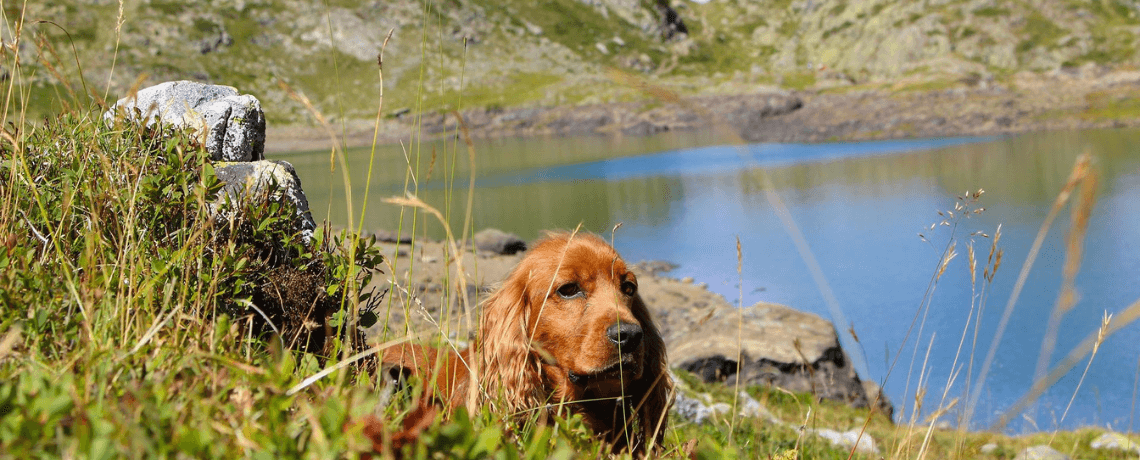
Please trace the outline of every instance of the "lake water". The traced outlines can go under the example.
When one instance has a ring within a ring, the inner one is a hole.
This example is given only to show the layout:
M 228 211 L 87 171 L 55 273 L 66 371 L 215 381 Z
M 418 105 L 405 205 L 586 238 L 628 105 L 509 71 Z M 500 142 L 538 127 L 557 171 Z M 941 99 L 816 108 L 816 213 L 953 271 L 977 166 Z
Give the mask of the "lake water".
M 806 263 L 763 192 L 764 173 L 787 206 L 860 343 L 843 343 L 856 360 L 863 350 L 862 377 L 882 382 L 895 355 L 903 352 L 884 387 L 899 411 L 911 412 L 915 385 L 928 347 L 925 413 L 938 406 L 971 310 L 971 287 L 965 243 L 975 239 L 980 274 L 991 240 L 971 232 L 992 234 L 1001 223 L 1004 257 L 981 316 L 973 374 L 975 379 L 1018 273 L 1039 228 L 1079 153 L 1089 150 L 1101 175 L 1098 198 L 1089 226 L 1083 265 L 1076 281 L 1080 302 L 1064 317 L 1051 365 L 1096 331 L 1104 312 L 1117 313 L 1140 298 L 1140 131 L 1111 130 L 1028 134 L 1014 137 L 947 139 L 830 144 L 725 146 L 729 140 L 710 133 L 673 133 L 637 138 L 540 138 L 491 140 L 476 142 L 476 189 L 473 201 L 474 228 L 497 227 L 531 240 L 544 229 L 571 229 L 580 223 L 588 230 L 606 234 L 619 222 L 615 243 L 627 260 L 665 259 L 680 265 L 671 276 L 692 277 L 733 302 L 769 301 L 832 317 Z M 349 151 L 348 162 L 357 220 L 369 182 L 364 228 L 397 228 L 400 212 L 379 200 L 409 190 L 451 216 L 458 232 L 467 198 L 468 157 L 463 143 L 438 142 L 377 148 L 371 181 L 367 180 L 370 149 Z M 1131 325 L 1109 338 L 1097 354 L 1066 418 L 1060 420 L 1088 359 L 1050 388 L 1033 409 L 1016 418 L 1007 431 L 1017 432 L 1096 425 L 1135 432 L 1140 420 L 1133 422 L 1140 341 L 1140 324 Z M 970 427 L 986 427 L 1030 388 L 1047 321 L 1059 291 L 1069 213 L 1066 208 L 1048 235 L 1003 337 Z M 280 155 L 297 167 L 316 218 L 348 224 L 342 171 L 330 172 L 328 152 Z M 935 291 L 921 336 L 907 335 L 950 234 L 949 226 L 925 231 L 943 218 L 937 211 L 953 209 L 958 195 L 981 188 L 984 213 L 960 221 L 955 232 L 959 256 L 950 262 Z M 415 233 L 441 237 L 439 224 L 419 218 Z M 967 368 L 960 364 L 961 375 L 950 388 L 950 399 L 961 395 Z M 736 237 L 742 244 L 744 274 L 737 275 Z M 412 227 L 410 212 L 404 215 L 405 232 Z M 967 363 L 970 340 L 959 362 Z

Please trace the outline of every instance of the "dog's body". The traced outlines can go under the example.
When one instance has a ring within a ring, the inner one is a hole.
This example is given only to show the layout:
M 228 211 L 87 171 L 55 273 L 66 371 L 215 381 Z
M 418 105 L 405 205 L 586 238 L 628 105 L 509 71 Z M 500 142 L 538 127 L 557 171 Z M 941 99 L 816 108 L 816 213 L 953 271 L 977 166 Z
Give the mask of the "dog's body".
M 586 424 L 616 451 L 628 450 L 638 456 L 661 443 L 672 398 L 672 382 L 667 371 L 664 343 L 646 307 L 637 292 L 637 281 L 618 254 L 601 238 L 591 235 L 554 234 L 537 244 L 515 269 L 500 288 L 485 302 L 476 347 L 458 352 L 417 345 L 403 345 L 385 350 L 383 362 L 398 365 L 425 380 L 437 402 L 454 408 L 470 400 L 492 405 L 501 414 L 522 415 L 547 409 L 581 414 Z M 479 385 L 470 385 L 473 375 Z

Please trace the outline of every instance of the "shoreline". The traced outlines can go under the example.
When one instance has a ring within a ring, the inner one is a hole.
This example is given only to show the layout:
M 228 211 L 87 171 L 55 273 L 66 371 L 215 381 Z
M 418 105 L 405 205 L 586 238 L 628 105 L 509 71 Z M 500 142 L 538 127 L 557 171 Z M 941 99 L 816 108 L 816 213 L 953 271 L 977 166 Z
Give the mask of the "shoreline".
M 652 99 L 640 101 L 573 106 L 469 109 L 461 112 L 471 139 L 516 137 L 599 135 L 645 136 L 667 131 L 691 131 L 703 129 L 726 129 L 747 143 L 813 143 L 916 138 L 1007 135 L 1039 131 L 1140 127 L 1140 71 L 1113 71 L 1100 74 L 1057 71 L 1046 74 L 1020 72 L 999 83 L 987 80 L 946 82 L 946 88 L 929 89 L 930 83 L 909 84 L 904 80 L 891 85 L 837 86 L 806 91 L 789 91 L 772 88 L 749 94 L 682 97 L 676 103 Z M 445 137 L 461 130 L 454 114 L 426 113 L 419 117 L 409 113 L 377 120 L 348 120 L 334 126 L 339 141 L 351 148 L 379 144 L 393 144 L 409 139 L 416 130 L 429 138 Z M 272 127 L 267 131 L 266 153 L 278 153 L 330 149 L 329 133 L 317 126 Z

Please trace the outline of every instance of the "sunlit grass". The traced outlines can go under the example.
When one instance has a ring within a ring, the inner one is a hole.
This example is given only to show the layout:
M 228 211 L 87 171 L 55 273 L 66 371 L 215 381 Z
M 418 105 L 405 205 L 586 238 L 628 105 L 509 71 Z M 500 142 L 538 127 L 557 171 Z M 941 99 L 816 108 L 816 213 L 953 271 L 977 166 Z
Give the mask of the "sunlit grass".
M 122 123 L 104 124 L 98 91 L 62 71 L 55 98 L 34 108 L 63 114 L 44 124 L 25 122 L 29 91 L 18 73 L 8 83 L 4 119 L 11 122 L 0 135 L 0 358 L 0 453 L 10 458 L 55 457 L 343 457 L 373 450 L 357 422 L 373 414 L 390 433 L 398 433 L 415 397 L 389 394 L 366 364 L 379 347 L 355 344 L 354 322 L 363 306 L 402 311 L 404 319 L 419 313 L 414 286 L 354 231 L 338 235 L 322 229 L 313 248 L 300 244 L 289 224 L 290 210 L 264 202 L 245 210 L 248 218 L 227 223 L 214 219 L 207 208 L 219 186 L 205 155 L 190 135 Z M 998 443 L 994 458 L 1009 458 L 1025 447 L 1043 443 L 1080 458 L 1115 457 L 1087 446 L 1102 431 L 1090 429 L 1015 437 L 966 430 L 973 404 L 941 395 L 934 408 L 922 396 L 935 385 L 923 376 L 934 365 L 922 359 L 927 298 L 914 312 L 917 326 L 909 356 L 908 383 L 897 426 L 881 415 L 771 388 L 710 386 L 680 372 L 691 395 L 708 394 L 711 402 L 729 403 L 730 412 L 699 426 L 672 414 L 661 455 L 707 458 L 879 458 L 834 447 L 806 430 L 820 428 L 857 429 L 874 438 L 885 458 L 978 458 L 982 444 Z M 435 326 L 384 340 L 413 340 L 458 348 L 473 338 L 478 295 L 469 299 L 465 272 L 477 274 L 478 266 L 463 266 L 471 233 L 474 184 L 456 181 L 456 164 L 468 162 L 473 182 L 475 150 L 459 116 L 451 143 L 438 152 L 424 151 L 420 132 L 406 142 L 404 195 L 355 210 L 346 154 L 335 126 L 298 93 L 294 94 L 332 138 L 330 174 L 341 176 L 351 228 L 370 212 L 401 212 L 399 233 L 413 236 L 409 258 L 432 224 L 446 233 L 442 310 Z M 577 418 L 502 415 L 482 406 L 471 414 L 464 410 L 435 419 L 405 453 L 415 458 L 549 458 L 596 457 L 606 450 Z M 282 281 L 265 274 L 276 270 L 301 272 L 338 304 L 330 325 L 337 329 L 326 346 L 298 350 L 301 336 L 269 333 L 252 299 Z M 930 294 L 963 246 L 977 294 L 962 302 L 973 319 L 979 317 L 1001 257 L 996 231 L 979 279 L 975 248 L 952 233 L 932 274 Z M 1028 402 L 1085 357 L 1091 360 L 1107 336 L 1134 321 L 1140 308 L 1134 304 L 1113 318 L 1054 370 L 1039 366 L 1038 384 L 1027 390 Z M 1081 187 L 1070 241 L 1065 296 L 1080 264 L 1081 224 L 1091 211 L 1096 176 L 1079 163 L 1063 195 Z M 414 99 L 420 106 L 453 108 L 498 103 L 490 93 L 442 92 L 428 88 Z M 435 170 L 449 182 L 445 203 L 428 203 L 417 197 L 416 184 Z M 979 349 L 976 319 L 963 330 L 959 348 L 972 371 Z M 365 275 L 384 268 L 384 283 L 397 287 L 381 298 L 363 295 Z M 738 416 L 742 391 L 772 413 L 778 421 Z M 959 375 L 945 387 L 966 386 L 965 396 L 981 394 L 989 356 L 980 376 Z M 973 211 L 980 193 L 964 198 L 945 221 L 950 227 Z M 794 74 L 784 84 L 803 88 L 814 83 L 814 74 Z M 943 429 L 937 421 L 961 410 L 956 429 Z M 1042 356 L 1051 355 L 1057 334 L 1045 335 Z M 421 47 L 435 31 L 426 18 Z M 543 75 L 527 75 L 542 85 L 554 81 Z M 385 111 L 382 92 L 376 110 L 378 121 Z M 1057 316 L 1071 304 L 1061 298 Z M 67 62 L 57 51 L 52 62 Z

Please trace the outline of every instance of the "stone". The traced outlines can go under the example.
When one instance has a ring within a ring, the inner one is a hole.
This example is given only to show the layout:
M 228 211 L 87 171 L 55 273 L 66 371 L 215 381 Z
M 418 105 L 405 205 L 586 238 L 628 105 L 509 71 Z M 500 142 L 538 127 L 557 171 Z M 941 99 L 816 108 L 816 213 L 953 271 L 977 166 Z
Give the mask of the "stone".
M 858 429 L 853 429 L 842 433 L 832 429 L 814 429 L 809 431 L 816 435 L 828 440 L 834 446 L 848 449 L 855 447 L 855 451 L 870 454 L 878 454 L 879 451 L 874 440 L 869 434 Z
M 241 95 L 234 87 L 204 84 L 190 81 L 171 81 L 139 90 L 136 95 L 120 99 L 104 115 L 104 119 L 111 120 L 120 115 L 132 121 L 139 115 L 149 125 L 159 121 L 177 127 L 191 129 L 215 161 L 258 161 L 264 158 L 265 131 L 266 123 L 259 99 L 251 95 Z
M 738 403 L 740 408 L 739 413 L 742 417 L 753 418 L 760 418 L 774 424 L 780 424 L 780 420 L 759 402 L 746 393 L 742 391 L 739 395 Z
M 683 418 L 697 424 L 701 424 L 711 416 L 714 415 L 714 410 L 697 399 L 689 397 L 679 392 L 675 398 L 672 410 Z
M 762 303 L 739 310 L 730 307 L 714 309 L 701 323 L 688 325 L 687 332 L 667 342 L 672 365 L 694 373 L 707 382 L 723 382 L 730 386 L 740 379 L 741 384 L 774 386 L 794 392 L 809 392 L 819 398 L 841 402 L 856 407 L 869 407 L 874 400 L 856 373 L 840 345 L 834 328 L 830 322 L 816 315 L 798 311 L 782 305 Z M 887 398 L 879 398 L 878 410 L 889 418 L 893 417 L 893 408 Z
M 991 454 L 998 450 L 998 445 L 994 443 L 988 443 L 980 446 L 980 452 L 984 454 Z
M 1069 460 L 1070 457 L 1046 445 L 1038 445 L 1023 450 L 1014 457 L 1014 460 Z
M 479 251 L 501 255 L 512 255 L 526 250 L 527 246 L 525 241 L 524 241 L 516 235 L 507 233 L 497 229 L 489 228 L 481 231 L 475 234 L 473 239 L 476 247 Z
M 402 235 L 399 235 L 395 232 L 383 229 L 377 229 L 374 233 L 378 242 L 398 244 L 410 244 L 415 240 L 410 234 L 406 233 Z
M 1119 450 L 1140 453 L 1140 445 L 1130 439 L 1126 436 L 1122 434 L 1114 432 L 1109 432 L 1101 435 L 1090 443 L 1090 447 L 1095 449 Z
M 216 217 L 228 218 L 222 204 L 227 200 L 233 203 L 248 201 L 289 202 L 295 207 L 297 228 L 306 244 L 310 242 L 316 226 L 309 210 L 307 199 L 302 189 L 300 180 L 291 164 L 285 161 L 264 161 L 219 163 L 214 166 L 216 176 L 225 184 L 216 201 L 211 207 Z

